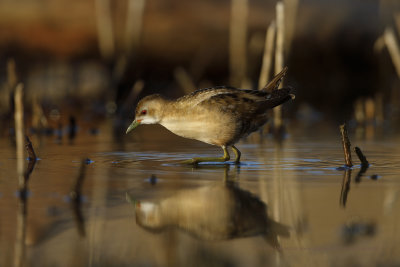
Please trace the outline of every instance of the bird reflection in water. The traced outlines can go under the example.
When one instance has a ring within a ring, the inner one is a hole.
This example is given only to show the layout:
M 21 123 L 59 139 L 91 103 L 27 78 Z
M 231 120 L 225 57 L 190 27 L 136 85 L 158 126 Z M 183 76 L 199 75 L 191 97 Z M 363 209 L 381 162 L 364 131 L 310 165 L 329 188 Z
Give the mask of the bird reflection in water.
M 141 227 L 149 231 L 156 232 L 161 232 L 168 228 L 174 227 L 184 231 L 200 239 L 214 241 L 254 236 L 261 235 L 272 246 L 280 251 L 280 245 L 278 241 L 278 236 L 289 237 L 289 227 L 274 221 L 267 214 L 267 205 L 251 193 L 240 188 L 233 183 L 225 182 L 226 183 L 200 187 L 193 189 L 183 189 L 176 191 L 174 195 L 162 199 L 158 201 L 138 201 L 133 199 L 127 192 L 127 200 L 134 205 L 135 209 L 136 223 Z

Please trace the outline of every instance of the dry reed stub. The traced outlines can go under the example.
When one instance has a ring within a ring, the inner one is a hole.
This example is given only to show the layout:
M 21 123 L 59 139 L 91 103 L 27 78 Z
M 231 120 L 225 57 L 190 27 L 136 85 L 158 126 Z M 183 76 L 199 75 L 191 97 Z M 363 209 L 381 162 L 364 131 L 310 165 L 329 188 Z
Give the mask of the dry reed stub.
M 361 162 L 362 165 L 369 166 L 369 163 L 365 156 L 359 147 L 355 147 L 354 150 L 356 153 L 358 157 Z
M 353 166 L 351 156 L 351 145 L 348 135 L 346 124 L 345 123 L 342 125 L 340 125 L 340 130 L 342 139 L 343 151 L 344 149 L 345 166 L 350 167 L 352 167 Z

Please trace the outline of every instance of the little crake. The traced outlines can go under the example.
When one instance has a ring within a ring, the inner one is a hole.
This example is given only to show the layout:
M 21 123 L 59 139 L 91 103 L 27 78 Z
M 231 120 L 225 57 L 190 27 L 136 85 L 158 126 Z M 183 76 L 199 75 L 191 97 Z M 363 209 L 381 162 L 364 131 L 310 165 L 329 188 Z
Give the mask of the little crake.
M 295 97 L 291 93 L 291 88 L 286 88 L 278 89 L 279 84 L 286 72 L 286 68 L 261 90 L 255 90 L 239 89 L 231 87 L 218 87 L 201 89 L 175 100 L 169 100 L 157 94 L 148 96 L 142 99 L 137 105 L 135 115 L 135 119 L 128 128 L 126 134 L 141 124 L 160 124 L 172 132 L 180 136 L 201 141 L 209 144 L 221 146 L 225 154 L 221 157 L 194 158 L 184 162 L 195 164 L 202 162 L 224 162 L 229 160 L 230 158 L 227 148 L 230 146 L 235 154 L 235 163 L 239 163 L 241 154 L 239 150 L 233 145 L 240 140 L 240 139 L 257 130 L 268 121 L 268 117 L 267 110 L 271 109 Z

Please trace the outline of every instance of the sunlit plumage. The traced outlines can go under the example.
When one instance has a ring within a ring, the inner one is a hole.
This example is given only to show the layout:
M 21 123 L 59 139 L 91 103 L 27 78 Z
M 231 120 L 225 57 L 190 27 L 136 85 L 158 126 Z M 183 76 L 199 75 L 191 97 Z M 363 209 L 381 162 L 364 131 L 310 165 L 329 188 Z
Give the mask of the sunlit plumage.
M 227 147 L 231 146 L 235 154 L 235 162 L 239 163 L 241 152 L 233 145 L 240 140 L 240 139 L 257 130 L 268 121 L 267 109 L 268 110 L 285 102 L 295 97 L 291 93 L 291 88 L 287 88 L 277 89 L 286 72 L 286 67 L 282 72 L 275 76 L 273 80 L 261 90 L 256 90 L 240 89 L 224 86 L 211 88 L 201 89 L 175 100 L 169 100 L 157 94 L 148 96 L 142 99 L 137 105 L 135 115 L 135 119 L 126 131 L 127 133 L 135 128 L 140 124 L 160 124 L 172 132 L 180 136 L 201 141 L 209 144 L 221 146 L 224 151 L 224 156 L 217 158 L 193 158 L 186 163 L 195 163 L 207 161 L 218 161 L 222 162 L 230 159 Z

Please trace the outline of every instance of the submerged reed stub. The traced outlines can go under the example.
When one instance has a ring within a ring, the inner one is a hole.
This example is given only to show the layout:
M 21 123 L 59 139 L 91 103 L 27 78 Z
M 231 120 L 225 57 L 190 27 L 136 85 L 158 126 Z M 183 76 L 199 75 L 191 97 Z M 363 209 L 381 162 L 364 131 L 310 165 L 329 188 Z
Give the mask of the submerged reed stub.
M 28 136 L 25 136 L 26 144 L 25 142 L 25 147 L 28 153 L 28 160 L 31 161 L 36 161 L 37 159 L 36 153 L 35 152 L 33 148 L 32 142 L 30 140 Z
M 81 201 L 81 190 L 85 176 L 85 172 L 87 163 L 87 159 L 83 159 L 81 162 L 78 176 L 77 177 L 75 183 L 72 188 L 69 195 L 70 195 L 71 200 L 76 201 L 74 202 L 80 203 Z

